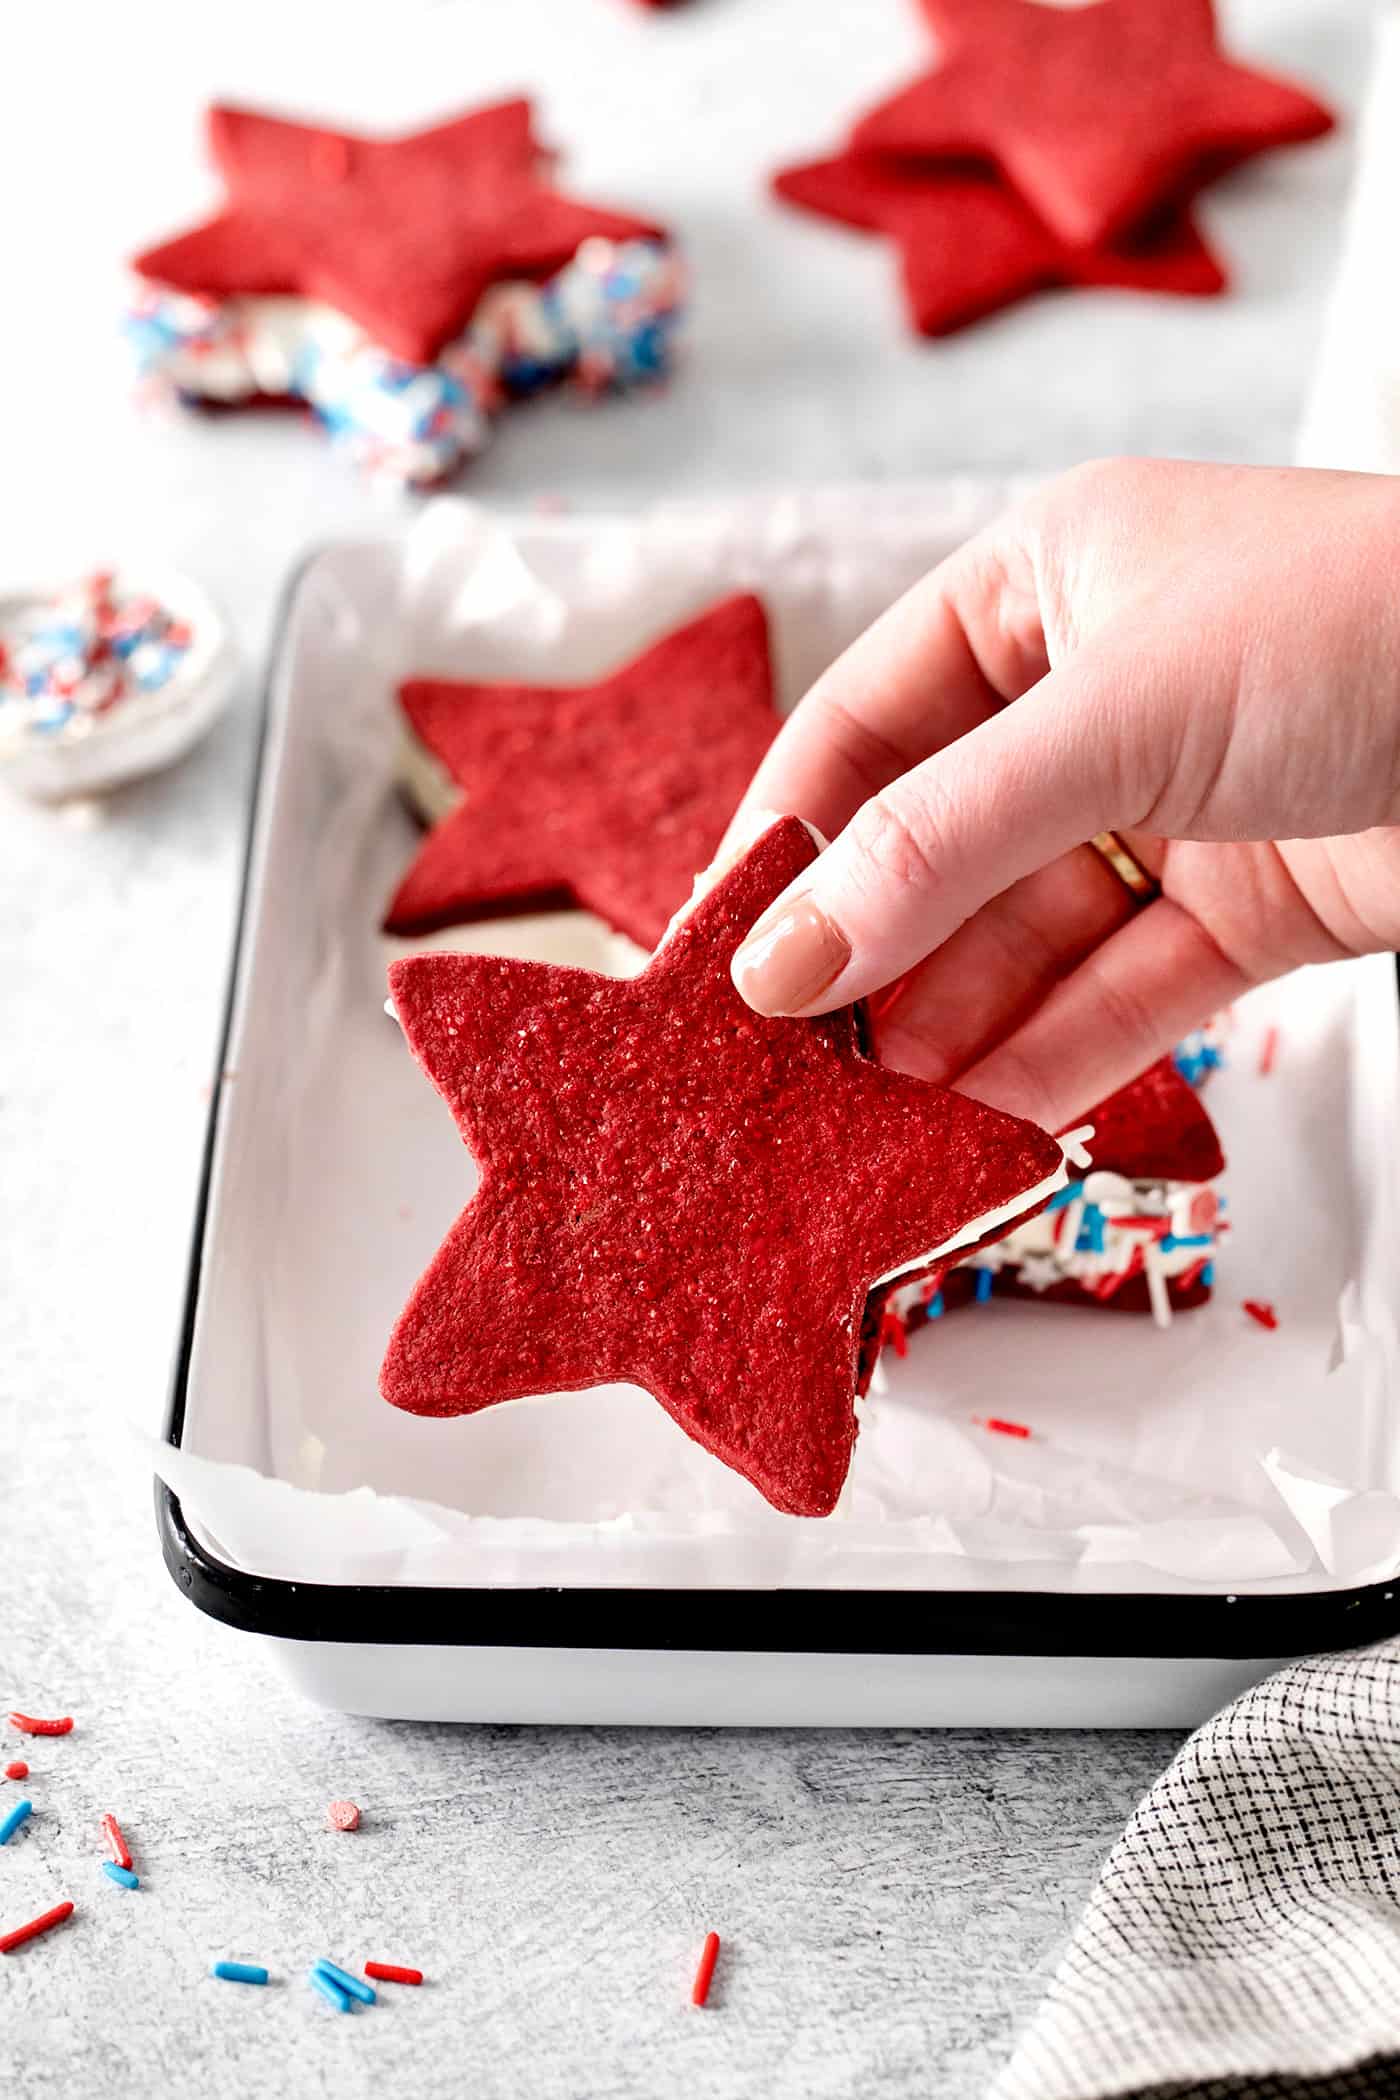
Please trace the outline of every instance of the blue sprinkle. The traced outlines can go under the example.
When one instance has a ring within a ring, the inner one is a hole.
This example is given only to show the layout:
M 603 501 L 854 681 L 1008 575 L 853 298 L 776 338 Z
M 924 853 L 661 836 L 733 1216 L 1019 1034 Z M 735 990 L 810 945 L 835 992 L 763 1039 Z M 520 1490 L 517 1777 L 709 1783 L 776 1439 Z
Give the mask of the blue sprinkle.
M 980 1268 L 976 1271 L 975 1294 L 975 1303 L 984 1304 L 992 1296 L 993 1282 L 993 1274 L 990 1268 Z
M 320 1957 L 314 1967 L 333 1982 L 343 1991 L 367 2005 L 374 2005 L 377 2001 L 377 1993 L 370 1984 L 344 1970 L 325 1957 Z
M 1164 1252 L 1170 1252 L 1181 1248 L 1204 1247 L 1212 1244 L 1212 1237 L 1208 1234 L 1178 1235 L 1169 1233 L 1163 1236 L 1160 1245 Z
M 21 1799 L 14 1806 L 0 1823 L 0 1845 L 4 1845 L 32 1814 L 32 1802 L 27 1799 Z
M 269 1977 L 268 1969 L 260 1965 L 220 1959 L 212 1965 L 211 1973 L 214 1977 L 224 1980 L 254 1985 L 267 1985 Z
M 1055 1211 L 1066 1207 L 1082 1195 L 1084 1184 L 1082 1180 L 1069 1182 L 1052 1196 L 1046 1206 L 1047 1211 Z
M 1216 1046 L 1201 1039 L 1197 1031 L 1176 1046 L 1172 1054 L 1177 1069 L 1182 1078 L 1193 1087 L 1199 1087 L 1209 1072 L 1220 1067 L 1224 1061 L 1222 1051 Z
M 556 375 L 555 365 L 543 360 L 521 356 L 505 360 L 501 367 L 503 381 L 512 392 L 524 394 L 537 391 L 552 381 Z
M 1080 1230 L 1075 1243 L 1075 1252 L 1103 1253 L 1105 1246 L 1104 1219 L 1101 1207 L 1095 1204 L 1086 1204 L 1082 1216 Z
M 319 1967 L 313 1967 L 308 1973 L 308 1982 L 340 2012 L 347 2013 L 352 2010 L 352 2001 L 349 1995 Z
M 942 1317 L 945 1308 L 943 1295 L 940 1289 L 928 1302 L 925 1311 L 927 1320 L 932 1320 Z
M 134 1890 L 140 1887 L 139 1877 L 131 1870 L 111 1861 L 103 1861 L 102 1871 L 114 1882 L 128 1889 Z
M 1202 1272 L 1200 1282 L 1207 1287 L 1213 1287 L 1215 1276 L 1214 1263 L 1207 1263 Z

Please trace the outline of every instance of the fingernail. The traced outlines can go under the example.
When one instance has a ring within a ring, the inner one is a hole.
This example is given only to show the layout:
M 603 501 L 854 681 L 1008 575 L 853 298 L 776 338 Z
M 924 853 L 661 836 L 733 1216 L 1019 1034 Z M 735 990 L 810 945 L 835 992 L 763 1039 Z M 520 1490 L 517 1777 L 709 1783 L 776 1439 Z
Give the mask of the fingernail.
M 798 1013 L 831 985 L 850 960 L 850 942 L 809 896 L 799 895 L 760 920 L 736 952 L 731 965 L 732 979 L 745 1002 L 762 1015 L 777 1016 Z

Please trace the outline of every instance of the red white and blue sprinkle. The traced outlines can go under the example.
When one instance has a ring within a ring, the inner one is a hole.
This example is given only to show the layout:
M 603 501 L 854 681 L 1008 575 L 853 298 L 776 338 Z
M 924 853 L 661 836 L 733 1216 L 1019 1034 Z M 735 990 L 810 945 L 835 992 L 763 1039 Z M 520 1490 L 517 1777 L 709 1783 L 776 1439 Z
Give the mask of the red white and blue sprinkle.
M 20 1946 L 48 1932 L 71 1916 L 75 1907 L 71 1900 L 64 1900 L 25 1924 L 0 1935 L 0 1955 L 7 1955 Z
M 21 1799 L 9 1811 L 0 1823 L 0 1846 L 6 1845 L 9 1841 L 33 1813 L 33 1803 L 27 1799 Z
M 308 1973 L 308 1982 L 315 1989 L 340 2013 L 352 2012 L 352 1999 L 321 1967 L 313 1967 Z
M 135 697 L 160 691 L 178 671 L 192 644 L 191 630 L 148 594 L 116 595 L 110 572 L 100 571 L 16 617 L 0 643 L 0 741 L 17 737 L 70 738 L 85 735 Z
M 591 394 L 624 390 L 665 376 L 681 304 L 681 274 L 675 252 L 666 242 L 589 239 L 562 270 L 543 284 L 505 282 L 485 294 L 466 331 L 427 366 L 395 358 L 334 311 L 308 302 L 238 298 L 219 303 L 143 285 L 135 296 L 124 325 L 142 387 L 190 403 L 235 402 L 272 395 L 303 402 L 357 466 L 409 483 L 430 484 L 445 479 L 485 445 L 491 421 L 509 402 L 566 380 Z
M 262 1965 L 229 1960 L 218 1960 L 212 1965 L 210 1973 L 214 1978 L 251 1985 L 264 1986 L 268 1983 L 269 1975 L 267 1968 Z
M 75 1726 L 71 1716 L 48 1718 L 30 1716 L 17 1710 L 12 1710 L 8 1716 L 10 1725 L 22 1732 L 35 1736 L 60 1736 L 70 1734 Z
M 128 1870 L 133 1866 L 132 1857 L 121 1829 L 115 1817 L 108 1812 L 101 1817 L 101 1827 L 112 1855 L 113 1861 L 119 1866 Z
M 1189 1084 L 1199 1090 L 1211 1072 L 1223 1065 L 1224 1055 L 1220 1040 L 1223 1023 L 1217 1018 L 1191 1032 L 1177 1044 L 1172 1054 L 1178 1073 Z
M 1072 1291 L 1106 1304 L 1130 1283 L 1144 1295 L 1157 1326 L 1169 1326 L 1176 1307 L 1197 1302 L 1214 1285 L 1214 1252 L 1228 1228 L 1225 1198 L 1211 1185 L 1158 1177 L 1132 1178 L 1091 1168 L 1083 1153 L 1084 1170 L 1052 1194 L 1043 1210 L 933 1279 L 897 1287 L 886 1301 L 877 1339 L 881 1349 L 892 1345 L 900 1354 L 907 1329 L 940 1319 L 946 1307 L 942 1288 L 947 1281 L 952 1304 L 985 1305 L 998 1289 L 1013 1286 L 1018 1293 L 1070 1295 Z M 1223 1062 L 1218 1039 L 1225 1022 L 1218 1019 L 1182 1041 L 1174 1054 L 1177 1068 L 1196 1087 Z
M 705 1938 L 692 1988 L 691 2001 L 695 2007 L 704 2007 L 707 2001 L 720 1946 L 719 1935 L 712 1931 Z
M 377 1994 L 372 1985 L 351 1974 L 325 1957 L 320 1957 L 314 1965 L 315 1969 L 328 1978 L 343 1992 L 362 2003 L 371 2006 L 377 2003 Z

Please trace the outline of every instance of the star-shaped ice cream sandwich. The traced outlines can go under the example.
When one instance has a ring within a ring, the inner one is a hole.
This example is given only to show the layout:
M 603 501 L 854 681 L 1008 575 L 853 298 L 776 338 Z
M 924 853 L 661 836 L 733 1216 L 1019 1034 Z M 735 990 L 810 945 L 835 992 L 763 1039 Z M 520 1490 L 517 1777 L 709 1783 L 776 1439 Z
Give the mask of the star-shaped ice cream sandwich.
M 1111 238 L 1169 199 L 1189 194 L 1205 174 L 1270 148 L 1316 137 L 1331 128 L 1331 113 L 1301 89 L 1228 59 L 1219 47 L 1211 0 L 1095 0 L 1089 5 L 1049 5 L 1043 0 L 922 0 L 940 42 L 939 66 L 873 110 L 854 128 L 851 143 L 860 152 L 920 159 L 991 160 L 1049 228 L 1081 248 Z
M 451 777 L 462 797 L 426 839 L 387 909 L 386 930 L 406 934 L 564 901 L 589 909 L 644 947 L 652 948 L 719 846 L 725 828 L 777 728 L 765 612 L 758 598 L 745 592 L 722 601 L 592 685 L 573 687 L 415 679 L 399 689 L 401 706 L 414 737 Z
M 1174 1312 L 1204 1305 L 1211 1297 L 1214 1258 L 1225 1223 L 1222 1199 L 1212 1185 L 1226 1165 L 1219 1137 L 1198 1095 L 1167 1056 L 1088 1112 L 1093 1133 L 1089 1171 L 1057 1193 L 1045 1212 L 1001 1235 L 981 1257 L 969 1263 L 966 1253 L 918 1290 L 897 1287 L 883 1296 L 879 1310 L 916 1324 L 951 1307 L 993 1296 L 1026 1297 L 1151 1315 L 1164 1326 Z
M 803 1020 L 759 1018 L 731 985 L 730 958 L 758 916 L 816 857 L 811 835 L 797 819 L 783 819 L 701 898 L 635 980 L 506 959 L 442 954 L 401 960 L 389 970 L 393 1004 L 414 1053 L 449 1106 L 482 1174 L 479 1188 L 415 1289 L 389 1343 L 380 1389 L 395 1406 L 429 1417 L 472 1413 L 507 1399 L 623 1381 L 645 1387 L 695 1442 L 746 1477 L 780 1511 L 819 1517 L 835 1506 L 853 1454 L 863 1312 L 874 1287 L 893 1274 L 919 1271 L 1045 1203 L 1066 1177 L 1060 1144 L 1033 1125 L 876 1064 L 861 1051 L 854 1010 Z M 569 1435 L 567 1403 L 559 1404 L 559 1435 Z
M 210 144 L 228 192 L 225 208 L 202 226 L 143 252 L 134 265 L 141 275 L 174 290 L 217 300 L 236 295 L 299 295 L 331 306 L 361 326 L 376 344 L 409 362 L 427 364 L 462 330 L 488 287 L 497 281 L 539 279 L 563 267 L 591 235 L 617 242 L 657 235 L 655 225 L 631 215 L 575 202 L 548 186 L 546 156 L 533 136 L 529 102 L 517 98 L 406 137 L 377 140 L 218 105 L 209 114 Z
M 814 213 L 865 230 L 887 233 L 898 248 L 907 305 L 916 329 L 928 336 L 945 335 L 1030 295 L 1055 286 L 1117 287 L 1203 296 L 1222 291 L 1226 277 L 1184 208 L 1173 207 L 1154 227 L 1118 241 L 1076 246 L 1047 228 L 994 172 L 920 168 L 849 151 L 828 159 L 780 171 L 772 181 L 779 196 Z

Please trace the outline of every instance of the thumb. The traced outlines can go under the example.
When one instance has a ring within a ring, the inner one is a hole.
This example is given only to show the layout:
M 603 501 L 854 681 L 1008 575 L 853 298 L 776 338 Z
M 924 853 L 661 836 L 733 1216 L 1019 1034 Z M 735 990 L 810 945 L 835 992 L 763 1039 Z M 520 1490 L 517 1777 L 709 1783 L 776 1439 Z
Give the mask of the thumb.
M 1157 800 L 1168 763 L 1163 715 L 1141 704 L 1142 659 L 1117 662 L 1117 652 L 1096 650 L 1053 671 L 1021 698 L 903 775 L 863 804 L 831 846 L 763 915 L 732 958 L 733 981 L 746 1003 L 764 1015 L 802 1015 L 829 1011 L 889 984 L 947 939 L 963 921 L 1008 886 L 1101 831 L 1135 825 Z

